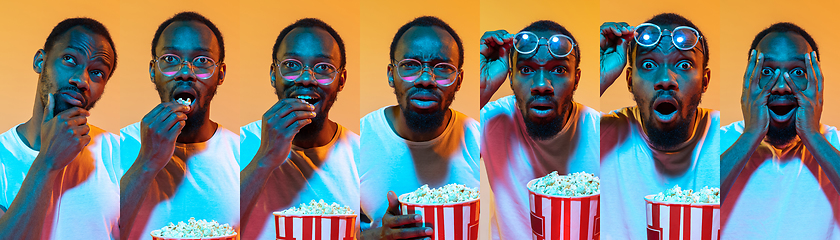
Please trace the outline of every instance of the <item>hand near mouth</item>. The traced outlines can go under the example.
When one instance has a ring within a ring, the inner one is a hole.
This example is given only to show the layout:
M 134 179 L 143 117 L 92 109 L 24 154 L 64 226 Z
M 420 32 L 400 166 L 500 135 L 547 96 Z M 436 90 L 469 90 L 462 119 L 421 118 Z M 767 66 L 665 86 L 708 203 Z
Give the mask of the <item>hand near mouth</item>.
M 38 157 L 36 160 L 43 159 L 51 171 L 62 169 L 75 159 L 79 154 L 91 141 L 91 137 L 89 136 L 90 128 L 87 124 L 87 117 L 91 116 L 88 111 L 82 108 L 76 107 L 71 108 L 54 115 L 55 103 L 55 99 L 53 94 L 49 94 L 47 105 L 44 110 L 44 116 L 40 130 L 41 144 Z
M 764 58 L 762 54 L 752 49 L 747 69 L 745 73 L 742 93 L 741 104 L 745 127 L 744 131 L 755 134 L 755 141 L 761 141 L 766 134 L 769 128 L 770 116 L 770 111 L 768 105 L 768 100 L 771 93 L 772 86 L 778 81 L 780 74 L 780 70 L 776 70 L 772 78 L 762 86 L 759 85 L 761 66 L 763 66 Z
M 514 35 L 510 34 L 505 30 L 498 30 L 485 32 L 481 39 L 480 52 L 480 74 L 481 108 L 489 101 L 492 96 L 505 81 L 510 70 L 509 55 L 512 48 Z
M 141 122 L 141 149 L 138 155 L 138 159 L 144 159 L 143 165 L 155 173 L 167 165 L 173 155 L 176 141 L 186 123 L 187 117 L 186 113 L 189 109 L 189 107 L 176 102 L 163 102 L 158 105 L 152 110 L 144 116 Z
M 316 116 L 314 106 L 299 98 L 284 98 L 276 103 L 262 116 L 261 137 L 261 145 L 254 159 L 260 159 L 262 162 L 261 166 L 265 166 L 271 169 L 279 167 L 290 153 L 293 139 L 302 128 L 312 122 L 312 118 Z
M 823 77 L 819 63 L 816 59 L 816 52 L 806 53 L 806 69 L 808 84 L 805 90 L 799 88 L 793 81 L 788 73 L 784 73 L 783 77 L 787 84 L 793 88 L 798 105 L 795 118 L 797 134 L 803 139 L 816 135 L 821 135 L 820 130 L 820 120 L 823 107 Z

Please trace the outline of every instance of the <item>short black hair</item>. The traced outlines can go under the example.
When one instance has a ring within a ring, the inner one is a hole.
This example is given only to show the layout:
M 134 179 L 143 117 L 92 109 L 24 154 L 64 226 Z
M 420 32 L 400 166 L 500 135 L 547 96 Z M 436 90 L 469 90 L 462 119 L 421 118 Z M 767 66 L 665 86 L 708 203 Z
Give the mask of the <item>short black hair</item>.
M 320 28 L 328 32 L 334 39 L 337 43 L 339 48 L 340 54 L 341 59 L 339 68 L 343 68 L 346 64 L 346 54 L 344 42 L 337 32 L 328 24 L 321 20 L 316 18 L 305 18 L 299 20 L 288 26 L 283 29 L 278 36 L 273 47 L 272 56 L 272 60 L 277 60 L 276 55 L 279 49 L 279 47 L 282 41 L 290 31 L 296 28 L 310 28 L 315 27 Z
M 660 26 L 673 24 L 679 26 L 687 26 L 693 28 L 699 32 L 700 36 L 700 42 L 698 43 L 702 45 L 703 55 L 703 66 L 704 68 L 708 66 L 709 57 L 709 53 L 708 44 L 705 36 L 701 30 L 692 22 L 686 18 L 680 15 L 673 13 L 664 13 L 656 15 L 644 23 L 651 23 Z M 634 53 L 637 47 L 636 41 L 630 41 L 630 47 L 628 50 L 628 55 L 631 62 L 631 67 L 635 58 Z
M 530 32 L 539 31 L 548 31 L 557 32 L 564 35 L 569 36 L 576 45 L 573 47 L 576 58 L 576 64 L 579 68 L 580 60 L 580 56 L 579 43 L 571 33 L 566 28 L 559 24 L 553 21 L 549 20 L 540 20 L 535 22 L 534 22 L 524 28 L 520 31 L 532 31 Z
M 158 28 L 155 34 L 151 44 L 151 51 L 153 59 L 157 57 L 156 52 L 156 46 L 159 40 L 160 36 L 165 29 L 174 22 L 179 21 L 177 22 L 184 21 L 182 22 L 196 21 L 201 23 L 207 26 L 214 34 L 217 39 L 220 49 L 220 56 L 218 62 L 223 62 L 225 57 L 225 47 L 223 37 L 221 33 L 217 27 L 208 19 L 202 15 L 195 12 L 180 12 L 162 23 Z
M 49 53 L 53 48 L 57 40 L 65 33 L 74 27 L 79 26 L 105 38 L 111 46 L 114 56 L 113 65 L 109 74 L 108 78 L 113 75 L 117 65 L 117 52 L 115 48 L 115 45 L 108 30 L 103 24 L 96 20 L 89 18 L 69 18 L 62 21 L 55 26 L 47 38 L 43 47 L 45 53 Z
M 819 52 L 817 44 L 813 38 L 802 28 L 792 23 L 788 22 L 778 22 L 765 29 L 757 34 L 754 39 L 751 45 L 750 50 L 755 49 L 762 39 L 767 35 L 773 32 L 785 33 L 786 32 L 792 32 L 798 34 L 804 38 L 815 52 L 817 56 L 817 60 L 819 61 Z
M 461 68 L 463 64 L 464 60 L 464 51 L 462 42 L 460 38 L 456 32 L 445 22 L 439 18 L 432 16 L 421 16 L 407 23 L 399 28 L 392 41 L 390 47 L 390 59 L 395 61 L 394 53 L 396 49 L 397 43 L 407 30 L 415 26 L 434 26 L 439 27 L 445 30 L 453 37 L 457 44 L 459 52 L 459 56 L 458 67 Z

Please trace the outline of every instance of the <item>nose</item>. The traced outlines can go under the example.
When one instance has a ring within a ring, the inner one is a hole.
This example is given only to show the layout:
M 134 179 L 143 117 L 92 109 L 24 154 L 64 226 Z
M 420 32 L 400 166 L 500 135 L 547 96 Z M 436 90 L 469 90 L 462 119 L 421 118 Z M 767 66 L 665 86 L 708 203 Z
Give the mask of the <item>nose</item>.
M 654 84 L 654 90 L 680 90 L 677 81 L 676 83 L 677 74 L 671 71 L 667 68 L 660 68 L 656 75 L 656 81 Z
M 70 79 L 69 83 L 83 91 L 87 90 L 89 86 L 90 77 L 87 69 L 82 69 L 73 75 Z
M 185 61 L 181 63 L 181 67 L 174 77 L 174 79 L 178 80 L 191 81 L 195 81 L 197 78 L 193 70 L 192 64 L 188 62 Z
M 776 83 L 772 83 L 771 94 L 776 95 L 784 95 L 793 94 L 793 92 L 791 88 L 784 79 L 784 76 L 781 76 L 781 75 L 782 74 L 780 69 L 776 69 L 773 75 L 778 74 L 780 75 L 775 82 Z M 773 80 L 773 76 L 768 76 L 770 77 L 766 77 L 771 81 Z
M 418 77 L 414 82 L 414 86 L 424 88 L 431 88 L 436 86 L 435 77 L 432 71 L 431 67 L 424 67 L 421 71 L 419 76 Z
M 307 67 L 308 68 L 304 68 L 303 72 L 301 74 L 295 81 L 296 84 L 299 84 L 303 86 L 313 86 L 313 85 L 317 86 L 318 83 L 314 71 Z
M 531 94 L 535 96 L 540 95 L 553 95 L 554 90 L 552 84 L 551 80 L 548 78 L 548 74 L 543 70 L 539 70 L 537 75 L 534 80 L 531 87 Z

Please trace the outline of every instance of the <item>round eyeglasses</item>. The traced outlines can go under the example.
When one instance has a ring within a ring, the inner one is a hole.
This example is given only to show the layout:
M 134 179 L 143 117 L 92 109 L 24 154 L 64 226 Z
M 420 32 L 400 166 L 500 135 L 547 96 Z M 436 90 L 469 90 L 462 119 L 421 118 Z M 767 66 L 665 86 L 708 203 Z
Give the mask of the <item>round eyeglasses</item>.
M 214 75 L 217 64 L 211 57 L 201 56 L 196 57 L 189 62 L 183 61 L 180 56 L 173 54 L 164 54 L 155 60 L 158 70 L 167 77 L 171 77 L 177 74 L 181 69 L 184 64 L 188 64 L 192 66 L 190 69 L 198 79 L 207 79 Z
M 414 59 L 403 59 L 397 63 L 395 67 L 400 78 L 408 82 L 413 82 L 419 78 L 428 67 L 418 60 Z M 455 82 L 459 72 L 458 68 L 451 64 L 443 62 L 432 65 L 429 71 L 438 85 L 443 86 L 450 86 Z
M 333 82 L 340 71 L 333 65 L 329 63 L 323 62 L 318 63 L 310 67 L 305 65 L 300 61 L 296 59 L 286 59 L 278 63 L 274 63 L 279 73 L 284 80 L 293 82 L 301 78 L 301 77 L 308 68 L 310 73 L 319 84 L 327 85 Z
M 575 44 L 571 37 L 561 34 L 552 35 L 548 39 L 539 37 L 535 33 L 527 31 L 517 33 L 514 37 L 513 44 L 516 51 L 522 54 L 529 54 L 534 52 L 544 43 L 541 43 L 542 39 L 546 39 L 546 44 L 550 53 L 556 57 L 564 57 L 569 55 L 573 51 Z
M 686 26 L 678 26 L 669 32 L 666 28 L 664 32 L 658 25 L 648 23 L 644 23 L 635 27 L 634 38 L 637 44 L 641 46 L 648 47 L 655 46 L 663 36 L 670 36 L 674 45 L 681 50 L 689 50 L 695 47 L 702 37 L 696 29 Z

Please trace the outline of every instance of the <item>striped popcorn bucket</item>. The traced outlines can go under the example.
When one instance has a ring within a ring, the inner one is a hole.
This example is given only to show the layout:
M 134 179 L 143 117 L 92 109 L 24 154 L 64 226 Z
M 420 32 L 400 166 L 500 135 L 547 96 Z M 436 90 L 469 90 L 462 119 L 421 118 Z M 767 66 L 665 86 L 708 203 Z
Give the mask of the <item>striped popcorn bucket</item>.
M 237 234 L 235 234 L 231 236 L 215 237 L 194 238 L 181 238 L 163 237 L 159 237 L 152 235 L 151 235 L 153 240 L 237 240 Z
M 432 240 L 477 240 L 479 231 L 479 214 L 480 198 L 466 202 L 445 204 L 417 204 L 400 202 L 402 214 L 421 214 L 423 224 L 417 225 L 423 227 L 429 227 L 433 229 L 435 233 L 431 237 Z M 399 199 L 405 199 L 408 193 L 400 195 Z
M 527 186 L 529 191 L 530 215 L 532 235 L 532 240 L 557 240 L 561 239 L 566 240 L 585 240 L 600 239 L 600 194 L 575 197 L 550 196 L 532 191 L 532 187 L 538 179 L 535 179 L 528 182 Z
M 356 239 L 356 214 L 332 215 L 304 215 L 282 214 L 279 212 L 273 212 L 277 240 L 352 240 Z
M 700 204 L 696 203 L 690 204 L 671 203 L 654 201 L 653 199 L 655 195 L 645 195 L 646 209 L 647 235 L 648 240 L 720 240 L 720 204 Z

